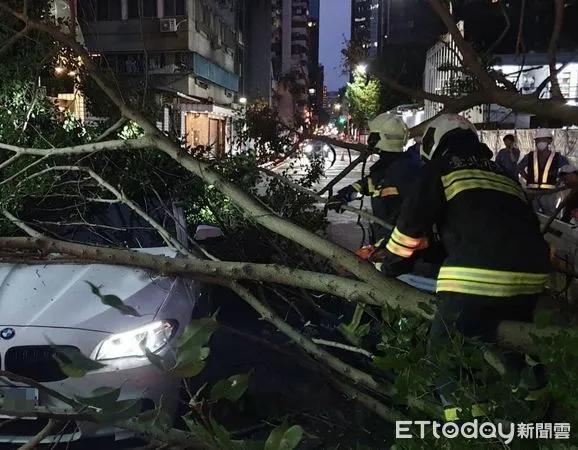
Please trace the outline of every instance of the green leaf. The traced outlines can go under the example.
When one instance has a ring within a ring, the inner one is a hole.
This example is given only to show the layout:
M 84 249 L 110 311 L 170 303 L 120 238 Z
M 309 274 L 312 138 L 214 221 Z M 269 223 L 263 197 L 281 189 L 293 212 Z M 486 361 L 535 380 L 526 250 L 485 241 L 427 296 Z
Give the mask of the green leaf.
M 145 354 L 145 355 L 151 364 L 158 369 L 162 371 L 166 371 L 165 363 L 162 357 L 152 352 L 143 344 L 141 344 L 141 348 Z
M 195 345 L 200 347 L 208 343 L 212 335 L 218 328 L 218 322 L 213 318 L 204 318 L 192 321 L 187 326 L 177 341 L 176 347 L 179 349 L 188 346 Z
M 205 365 L 205 361 L 209 355 L 210 349 L 206 347 L 193 347 L 182 350 L 179 354 L 173 372 L 178 376 L 184 378 L 197 376 L 202 371 Z
M 82 354 L 80 351 L 67 348 L 62 348 L 55 345 L 49 340 L 48 340 L 54 353 L 52 356 L 57 362 L 60 368 L 65 375 L 72 378 L 80 378 L 85 376 L 89 372 L 98 370 L 106 367 L 106 365 L 91 359 Z
M 230 434 L 224 427 L 219 424 L 211 417 L 209 419 L 211 426 L 217 440 L 225 449 L 229 449 L 233 446 L 230 438 Z
M 250 373 L 233 375 L 225 380 L 219 380 L 212 388 L 210 394 L 211 400 L 216 401 L 224 399 L 234 402 L 238 402 L 248 388 L 251 371 Z
M 174 421 L 168 413 L 162 409 L 162 404 L 156 408 L 152 410 L 148 410 L 143 412 L 138 415 L 137 420 L 140 423 L 145 424 L 151 427 L 159 427 L 162 429 L 170 429 L 172 426 Z
M 121 388 L 113 388 L 101 387 L 92 391 L 92 395 L 89 397 L 75 396 L 76 400 L 81 403 L 85 405 L 92 406 L 101 409 L 109 409 L 113 408 L 117 401 L 119 397 L 121 392 Z
M 285 420 L 280 426 L 273 429 L 265 443 L 264 450 L 279 450 L 283 436 L 288 427 L 286 420 Z
M 124 420 L 136 417 L 142 410 L 142 401 L 140 398 L 136 400 L 126 400 L 117 402 L 115 406 L 115 410 L 113 416 L 117 420 Z
M 130 306 L 125 304 L 120 298 L 114 295 L 104 295 L 101 293 L 99 288 L 90 282 L 85 281 L 90 287 L 93 294 L 99 297 L 102 303 L 113 308 L 117 310 L 122 314 L 131 316 L 140 317 L 140 314 L 134 308 Z
M 296 448 L 302 440 L 303 436 L 303 430 L 299 425 L 295 425 L 286 430 L 281 441 L 280 450 L 292 450 Z
M 281 425 L 273 430 L 265 443 L 264 450 L 294 450 L 299 444 L 303 437 L 303 429 L 297 425 L 290 427 L 288 427 L 286 420 Z
M 388 355 L 375 357 L 373 361 L 376 367 L 383 372 L 387 373 L 394 369 L 398 368 L 400 364 L 400 360 L 399 356 L 394 354 L 386 354 Z M 401 361 L 403 364 L 403 359 Z
M 535 318 L 535 322 L 537 327 L 539 328 L 543 328 L 552 325 L 554 321 L 554 317 L 555 315 L 554 311 L 550 310 L 541 310 L 536 313 Z
M 431 304 L 424 302 L 418 302 L 418 307 L 428 314 L 433 314 L 435 310 L 432 306 Z
M 369 322 L 366 323 L 358 326 L 355 330 L 355 335 L 360 337 L 364 337 L 368 335 L 370 331 L 371 326 Z

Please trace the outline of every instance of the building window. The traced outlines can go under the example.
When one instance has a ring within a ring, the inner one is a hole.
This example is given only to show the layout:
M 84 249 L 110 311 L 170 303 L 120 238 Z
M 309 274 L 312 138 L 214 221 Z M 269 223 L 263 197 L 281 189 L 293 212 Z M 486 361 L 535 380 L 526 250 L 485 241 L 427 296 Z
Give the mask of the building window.
M 164 0 L 164 17 L 185 16 L 185 0 Z
M 157 1 L 155 0 L 141 0 L 142 4 L 142 17 L 156 17 L 158 16 L 157 5 Z
M 121 3 L 116 0 L 97 0 L 97 20 L 122 20 L 122 12 Z
M 79 0 L 77 6 L 77 10 L 78 18 L 87 22 L 93 22 L 96 18 L 96 0 Z
M 135 19 L 140 17 L 147 18 L 153 18 L 158 16 L 157 5 L 157 0 L 127 0 L 127 15 L 129 19 Z M 120 4 L 119 0 L 109 0 L 114 1 Z

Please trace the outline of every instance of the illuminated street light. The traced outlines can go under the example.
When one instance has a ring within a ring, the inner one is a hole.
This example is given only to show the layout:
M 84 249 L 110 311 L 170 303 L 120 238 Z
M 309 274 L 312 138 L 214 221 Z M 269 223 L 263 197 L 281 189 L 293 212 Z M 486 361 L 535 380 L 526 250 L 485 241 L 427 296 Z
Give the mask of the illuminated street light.
M 239 103 L 244 105 L 245 104 L 247 103 L 247 99 L 245 97 L 241 97 L 239 100 Z
M 315 95 L 316 90 L 314 88 L 310 88 L 309 90 L 309 94 L 313 95 L 314 93 Z
M 342 109 L 341 108 L 342 105 L 338 103 L 334 105 L 334 110 L 338 111 Z
M 366 74 L 367 70 L 367 65 L 365 64 L 358 64 L 356 67 L 356 72 L 363 75 Z

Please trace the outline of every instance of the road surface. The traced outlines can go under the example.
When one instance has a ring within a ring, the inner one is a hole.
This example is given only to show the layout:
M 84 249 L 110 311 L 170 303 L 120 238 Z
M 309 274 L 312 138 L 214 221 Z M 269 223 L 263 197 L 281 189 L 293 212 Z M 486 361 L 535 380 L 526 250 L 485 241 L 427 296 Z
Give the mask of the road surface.
M 341 214 L 332 211 L 328 211 L 327 218 L 329 224 L 327 228 L 327 237 L 334 242 L 353 251 L 361 246 L 368 243 L 361 228 L 357 224 L 357 216 L 350 212 L 346 211 Z M 325 175 L 313 190 L 318 191 L 332 180 L 348 166 L 352 160 L 358 157 L 359 153 L 354 151 L 348 153 L 347 149 L 336 147 L 336 160 L 330 168 L 330 161 L 326 161 L 326 168 Z M 334 194 L 340 189 L 355 182 L 362 177 L 362 165 L 360 164 L 336 185 L 333 189 Z M 308 162 L 306 158 L 289 161 L 279 166 L 274 171 L 281 172 L 289 168 L 291 163 L 295 164 L 298 171 L 295 177 L 302 175 Z M 367 211 L 371 213 L 371 205 L 368 198 L 363 198 L 363 208 Z M 349 206 L 359 208 L 362 202 L 360 199 L 349 204 Z M 370 166 L 373 162 L 370 160 L 366 163 L 365 172 L 367 174 Z M 367 234 L 368 231 L 367 222 L 362 222 Z M 319 207 L 324 206 L 319 203 Z

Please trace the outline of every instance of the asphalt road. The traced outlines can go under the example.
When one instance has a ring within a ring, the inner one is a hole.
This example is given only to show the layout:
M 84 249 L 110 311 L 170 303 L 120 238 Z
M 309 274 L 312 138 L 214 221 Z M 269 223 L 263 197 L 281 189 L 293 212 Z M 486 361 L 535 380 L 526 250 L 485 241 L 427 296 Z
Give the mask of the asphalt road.
M 327 234 L 329 239 L 351 250 L 354 250 L 367 243 L 367 239 L 362 229 L 357 223 L 357 216 L 350 212 L 346 211 L 340 214 L 329 210 L 327 217 L 329 224 L 327 228 Z M 325 175 L 315 187 L 314 190 L 318 191 L 325 186 L 347 167 L 351 161 L 358 157 L 359 153 L 342 148 L 336 147 L 336 159 L 331 167 L 331 161 L 326 161 L 326 166 Z M 362 165 L 360 164 L 338 183 L 333 187 L 333 194 L 342 188 L 353 183 L 362 177 Z M 280 172 L 286 169 L 293 163 L 298 172 L 294 175 L 296 179 L 305 172 L 308 161 L 306 158 L 302 158 L 289 161 L 277 167 L 275 171 Z M 371 205 L 369 200 L 367 198 L 349 203 L 349 206 L 356 208 L 362 207 L 371 214 Z M 372 161 L 368 160 L 364 173 L 367 174 Z M 362 224 L 367 232 L 367 222 L 362 220 Z M 324 207 L 320 203 L 319 208 Z M 327 197 L 327 193 L 323 196 Z

